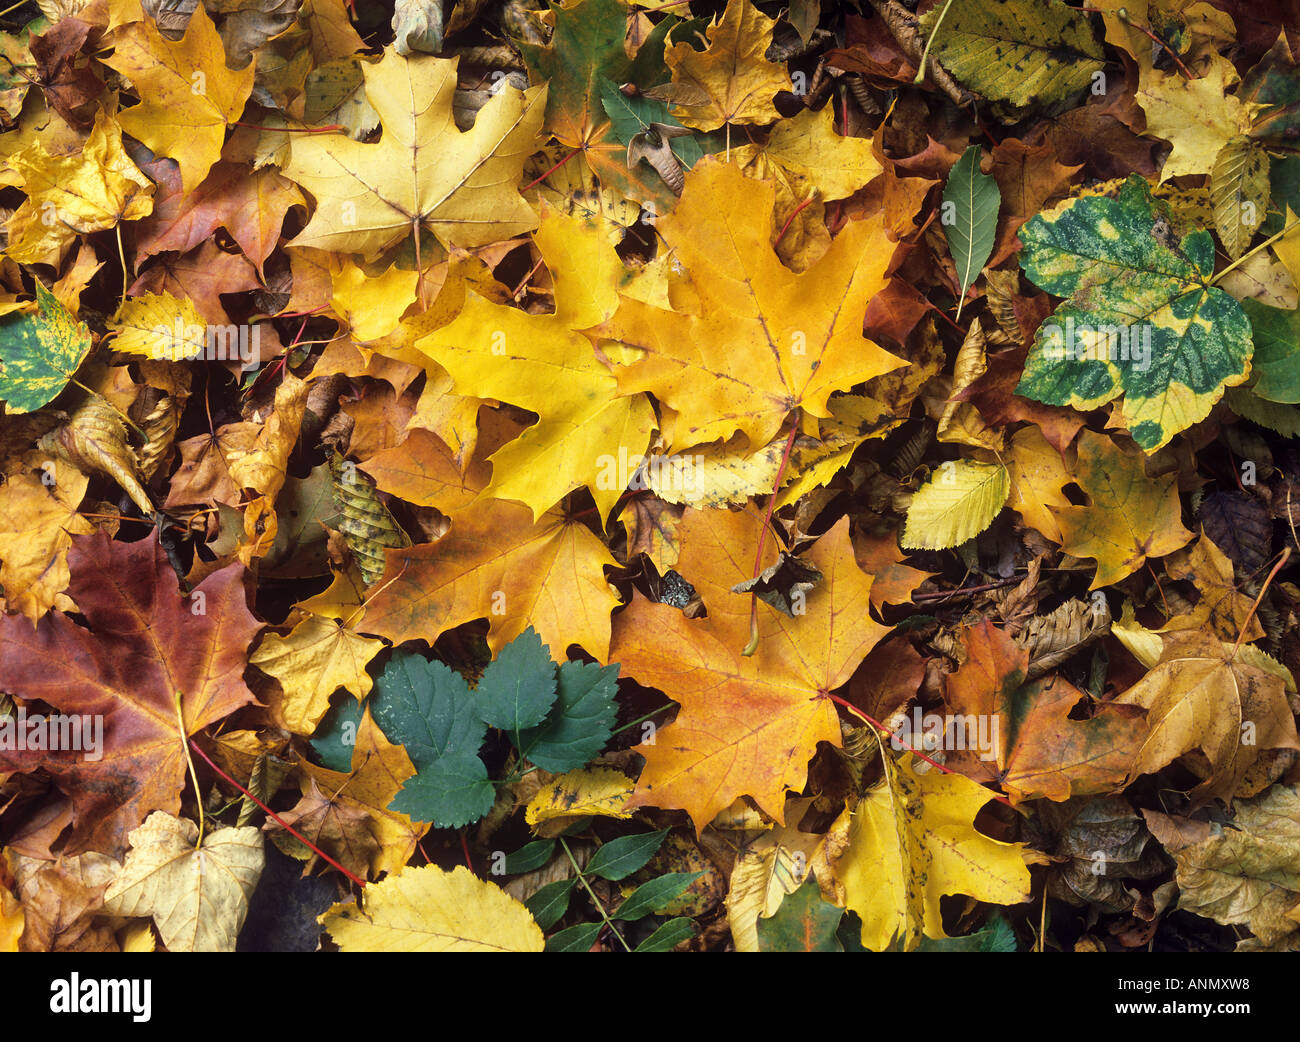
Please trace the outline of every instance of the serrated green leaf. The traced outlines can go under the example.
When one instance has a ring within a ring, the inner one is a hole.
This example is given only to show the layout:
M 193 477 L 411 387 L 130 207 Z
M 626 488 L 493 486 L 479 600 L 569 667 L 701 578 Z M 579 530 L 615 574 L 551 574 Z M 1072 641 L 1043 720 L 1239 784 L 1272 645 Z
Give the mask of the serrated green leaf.
M 577 878 L 573 877 L 544 885 L 523 902 L 542 930 L 548 930 L 567 912 L 572 892 L 577 883 Z
M 692 919 L 682 917 L 669 920 L 657 929 L 651 936 L 640 943 L 633 951 L 639 952 L 659 952 L 670 951 L 678 945 L 694 936 L 695 928 Z
M 1001 953 L 1018 951 L 1014 932 L 1007 921 L 997 916 L 988 927 L 975 933 L 963 936 L 938 939 L 924 938 L 915 950 L 919 952 L 994 952 Z
M 1249 389 L 1256 395 L 1271 402 L 1290 404 L 1300 402 L 1300 310 L 1285 310 L 1268 306 L 1253 300 L 1241 302 L 1251 324 L 1254 349 L 1252 369 L 1255 378 Z
M 760 952 L 837 952 L 845 950 L 836 935 L 844 910 L 823 900 L 817 881 L 810 879 L 793 892 L 785 896 L 775 914 L 768 918 L 760 917 L 757 921 L 758 948 Z
M 959 281 L 958 318 L 966 291 L 979 276 L 992 251 L 1001 199 L 996 179 L 980 172 L 981 148 L 973 144 L 966 150 L 950 172 L 943 196 L 944 212 L 943 226 Z
M 1122 414 L 1135 441 L 1149 453 L 1206 416 L 1226 388 L 1246 381 L 1251 357 L 1250 325 L 1238 301 L 1211 284 L 1215 250 L 1209 232 L 1197 230 L 1176 242 L 1170 231 L 1171 216 L 1167 204 L 1153 198 L 1147 182 L 1137 174 L 1129 176 L 1117 198 L 1100 196 L 1073 198 L 1031 219 L 1020 231 L 1022 268 L 1035 284 L 1055 295 L 1070 298 L 1038 329 L 1016 393 L 1042 402 L 1090 410 L 1123 395 Z
M 643 867 L 658 850 L 669 830 L 665 829 L 656 832 L 620 837 L 610 841 L 598 849 L 584 869 L 584 874 L 598 876 L 612 882 L 617 882 Z
M 376 681 L 371 700 L 371 714 L 390 741 L 404 746 L 416 770 L 388 806 L 418 821 L 435 823 L 439 827 L 458 827 L 482 817 L 494 805 L 495 792 L 479 754 L 487 727 L 478 717 L 475 700 L 462 676 L 440 662 L 430 662 L 411 652 L 397 652 Z
M 945 462 L 931 474 L 929 481 L 918 490 L 909 509 L 901 543 L 903 549 L 944 549 L 960 545 L 986 529 L 1004 506 L 1010 493 L 1009 473 L 1001 464 L 988 464 L 965 460 Z
M 343 773 L 349 772 L 356 735 L 361 723 L 364 705 L 349 693 L 329 710 L 322 719 L 309 743 L 319 764 L 331 770 Z
M 540 839 L 528 843 L 506 856 L 503 866 L 506 874 L 514 875 L 533 871 L 545 865 L 551 858 L 554 852 L 555 839 Z
M 0 318 L 0 401 L 5 401 L 7 411 L 14 414 L 31 412 L 44 406 L 61 393 L 91 349 L 92 339 L 88 327 L 71 315 L 58 299 L 37 280 L 35 289 L 39 312 L 35 314 L 16 312 Z
M 479 716 L 484 723 L 502 730 L 513 738 L 525 730 L 541 724 L 556 698 L 557 685 L 555 664 L 537 632 L 530 626 L 502 648 L 498 657 L 488 664 L 473 694 Z
M 1300 437 L 1300 409 L 1262 399 L 1246 388 L 1231 388 L 1226 400 L 1229 407 L 1239 415 L 1259 425 L 1288 437 Z
M 458 753 L 446 755 L 420 768 L 403 786 L 389 804 L 388 809 L 405 814 L 416 822 L 431 822 L 439 828 L 457 828 L 482 818 L 491 809 L 495 801 L 495 790 L 488 777 L 486 766 L 476 755 Z
M 540 726 L 519 734 L 519 754 L 542 769 L 558 774 L 583 766 L 602 751 L 611 736 L 617 712 L 614 696 L 617 691 L 618 664 L 604 666 L 568 661 L 558 670 L 558 695 L 548 717 Z
M 463 677 L 441 662 L 431 662 L 412 652 L 398 651 L 375 681 L 371 704 L 372 716 L 390 741 L 404 746 L 417 771 L 445 756 L 476 756 L 486 734 L 486 726 L 478 717 L 476 701 Z
M 1220 151 L 1211 170 L 1211 197 L 1216 229 L 1230 257 L 1235 260 L 1242 256 L 1265 216 L 1269 197 L 1269 172 L 1267 155 L 1263 147 L 1243 135 L 1229 140 Z
M 545 952 L 589 952 L 604 924 L 600 922 L 579 924 L 559 931 L 546 940 Z
M 947 11 L 930 51 L 956 80 L 991 100 L 1005 101 L 1018 108 L 1034 105 L 1051 107 L 1063 103 L 1092 85 L 1094 73 L 1104 68 L 1104 53 L 1086 16 L 1058 0 L 1004 0 L 995 4 L 956 3 Z M 944 4 L 935 4 L 920 20 L 919 29 L 927 40 L 933 35 Z
M 703 872 L 668 873 L 650 880 L 636 889 L 610 918 L 627 921 L 634 921 L 647 915 L 658 914 L 692 884 Z

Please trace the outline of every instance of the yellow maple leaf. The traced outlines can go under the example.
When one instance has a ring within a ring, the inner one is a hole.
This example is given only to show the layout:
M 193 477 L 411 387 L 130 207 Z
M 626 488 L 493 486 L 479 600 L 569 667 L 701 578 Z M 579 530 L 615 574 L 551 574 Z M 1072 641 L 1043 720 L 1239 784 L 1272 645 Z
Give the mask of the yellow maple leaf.
M 1226 91 L 1239 79 L 1234 67 L 1228 59 L 1216 54 L 1210 70 L 1206 75 L 1190 81 L 1178 73 L 1163 73 L 1153 69 L 1142 71 L 1136 97 L 1146 116 L 1146 134 L 1167 140 L 1174 146 L 1160 171 L 1159 182 L 1178 175 L 1209 173 L 1219 151 L 1229 140 L 1248 131 L 1253 116 L 1263 107 L 1256 103 L 1244 103 Z
M 207 13 L 196 9 L 182 39 L 173 43 L 162 36 L 151 19 L 132 23 L 113 35 L 114 54 L 103 61 L 129 80 L 141 97 L 141 104 L 122 111 L 118 117 L 123 129 L 149 146 L 154 152 L 177 160 L 185 192 L 194 191 L 220 155 L 228 124 L 238 119 L 251 93 L 255 72 L 252 65 L 238 72 L 227 69 L 224 45 Z
M 312 733 L 328 709 L 331 693 L 343 686 L 360 700 L 370 691 L 373 682 L 365 666 L 384 646 L 381 641 L 363 637 L 332 620 L 311 614 L 286 636 L 267 634 L 249 659 L 250 663 L 280 681 L 284 699 L 272 708 L 292 733 L 308 735 Z
M 367 97 L 381 119 L 384 134 L 378 144 L 361 143 L 343 135 L 296 135 L 284 173 L 316 197 L 316 208 L 309 223 L 291 245 L 362 254 L 368 259 L 405 240 L 426 228 L 443 243 L 475 247 L 535 228 L 537 217 L 515 189 L 524 163 L 538 146 L 547 93 L 544 85 L 522 92 L 507 84 L 482 108 L 469 132 L 458 132 L 451 117 L 458 61 L 424 56 L 400 57 L 390 46 L 377 64 L 362 63 Z
M 415 347 L 433 358 L 453 377 L 457 394 L 502 400 L 540 414 L 540 421 L 493 455 L 493 477 L 483 495 L 527 502 L 536 519 L 575 487 L 587 485 L 605 516 L 628 484 L 606 478 L 609 462 L 640 455 L 648 444 L 655 416 L 643 394 L 620 397 L 614 375 L 597 357 L 592 343 L 578 331 L 608 320 L 618 305 L 617 287 L 626 277 L 625 268 L 597 222 L 563 215 L 546 208 L 535 240 L 554 280 L 556 307 L 551 315 L 535 315 L 470 294 L 456 320 L 416 340 Z
M 709 131 L 733 123 L 768 124 L 780 117 L 772 101 L 777 92 L 791 88 L 784 65 L 768 61 L 765 55 L 772 42 L 775 23 L 747 0 L 730 0 L 720 20 L 705 31 L 709 47 L 699 52 L 689 43 L 678 43 L 664 51 L 664 62 L 672 72 L 672 83 L 647 93 L 671 103 L 673 116 L 686 126 Z
M 1125 454 L 1108 437 L 1084 429 L 1079 438 L 1075 481 L 1090 498 L 1088 506 L 1051 507 L 1063 537 L 1062 549 L 1073 556 L 1095 558 L 1098 568 L 1090 589 L 1111 585 L 1140 569 L 1147 559 L 1165 556 L 1189 542 L 1194 535 L 1182 526 L 1176 472 L 1154 478 L 1147 477 L 1141 453 Z
M 123 150 L 120 124 L 101 110 L 88 137 L 77 152 L 65 155 L 48 153 L 39 138 L 9 160 L 14 170 L 20 174 L 28 197 L 5 225 L 10 236 L 6 254 L 19 263 L 57 263 L 60 253 L 78 236 L 115 227 L 119 221 L 138 220 L 153 212 L 153 184 Z
M 857 912 L 862 922 L 861 943 L 870 950 L 882 951 L 901 941 L 904 951 L 916 948 L 922 937 L 945 939 L 939 900 L 946 895 L 964 894 L 989 903 L 1010 905 L 1030 898 L 1030 874 L 1021 853 L 1024 845 L 999 842 L 975 830 L 974 818 L 991 797 L 988 790 L 960 774 L 917 773 L 913 754 L 907 753 L 889 767 L 887 779 L 871 791 L 833 827 L 831 834 L 842 833 L 847 823 L 847 846 L 827 841 L 824 854 L 814 859 L 814 869 L 819 869 L 823 855 L 837 903 Z
M 673 436 L 674 449 L 744 434 L 755 449 L 769 442 L 796 407 L 815 417 L 830 418 L 829 395 L 889 372 L 906 364 L 861 334 L 867 301 L 885 286 L 885 271 L 893 249 L 879 216 L 849 224 L 817 264 L 800 275 L 783 266 L 770 245 L 773 185 L 746 178 L 737 166 L 706 157 L 691 170 L 678 208 L 655 225 L 691 281 L 674 283 L 670 291 L 675 310 L 666 311 L 623 296 L 618 312 L 594 331 L 644 352 L 644 356 L 615 370 L 623 394 L 650 391 L 679 414 Z

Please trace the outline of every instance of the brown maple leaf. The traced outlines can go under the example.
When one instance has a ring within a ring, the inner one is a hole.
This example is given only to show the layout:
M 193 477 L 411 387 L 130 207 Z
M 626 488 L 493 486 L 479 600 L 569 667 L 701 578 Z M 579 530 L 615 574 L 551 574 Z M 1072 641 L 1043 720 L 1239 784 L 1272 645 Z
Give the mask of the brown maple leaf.
M 83 627 L 62 613 L 52 613 L 35 627 L 23 616 L 0 615 L 0 686 L 21 699 L 42 701 L 77 722 L 82 750 L 18 749 L 0 743 L 0 769 L 26 771 L 44 767 L 74 802 L 74 827 L 61 852 L 72 855 L 90 849 L 121 855 L 127 847 L 127 834 L 155 809 L 178 815 L 187 766 L 185 739 L 255 699 L 242 680 L 249 645 L 261 625 L 247 609 L 243 567 L 234 564 L 212 574 L 187 597 L 178 590 L 176 576 L 156 538 L 132 544 L 116 543 L 103 530 L 74 540 L 68 556 L 72 577 L 68 588 L 89 624 Z M 86 740 L 81 727 L 87 716 L 102 723 L 102 741 Z M 180 692 L 186 736 L 181 734 L 177 716 L 176 692 Z

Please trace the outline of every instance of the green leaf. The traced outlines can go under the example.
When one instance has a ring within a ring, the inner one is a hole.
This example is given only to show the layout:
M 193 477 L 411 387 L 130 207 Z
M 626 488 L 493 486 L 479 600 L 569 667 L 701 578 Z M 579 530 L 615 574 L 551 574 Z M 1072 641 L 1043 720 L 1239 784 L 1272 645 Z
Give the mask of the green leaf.
M 1257 396 L 1272 402 L 1291 404 L 1300 402 L 1300 310 L 1284 310 L 1268 306 L 1253 300 L 1241 302 L 1251 324 L 1254 348 L 1252 371 L 1256 378 L 1249 389 Z
M 681 917 L 669 920 L 657 929 L 651 936 L 640 943 L 633 951 L 640 952 L 659 952 L 670 951 L 679 944 L 694 936 L 695 930 L 693 922 L 688 918 Z
M 617 712 L 614 696 L 617 692 L 618 665 L 601 666 L 568 661 L 558 670 L 558 697 L 548 717 L 540 727 L 523 732 L 519 737 L 520 756 L 548 772 L 561 773 L 583 766 L 602 751 L 611 736 Z
M 422 822 L 432 822 L 439 827 L 460 827 L 485 815 L 495 802 L 495 792 L 479 754 L 487 726 L 479 719 L 474 697 L 463 678 L 441 662 L 430 662 L 412 652 L 396 652 L 376 681 L 371 703 L 372 716 L 390 741 L 403 745 L 417 771 L 390 802 L 389 808 Z
M 625 96 L 613 81 L 606 79 L 600 85 L 602 105 L 609 118 L 616 138 L 626 146 L 636 134 L 647 129 L 652 122 L 671 126 L 684 126 L 670 115 L 667 103 L 645 96 L 631 97 Z M 669 139 L 670 148 L 686 170 L 705 155 L 695 134 Z
M 604 924 L 600 922 L 579 924 L 559 931 L 546 940 L 545 952 L 589 952 Z
M 322 719 L 309 743 L 319 764 L 331 770 L 343 773 L 350 771 L 355 738 L 363 717 L 363 706 L 353 695 L 347 694 L 337 704 L 333 705 Z
M 785 897 L 774 915 L 769 918 L 759 918 L 757 922 L 758 947 L 760 952 L 839 952 L 845 950 L 835 934 L 845 911 L 825 901 L 816 882 L 810 879 Z
M 641 869 L 658 850 L 669 830 L 665 829 L 656 832 L 622 837 L 610 841 L 598 849 L 584 869 L 584 874 L 598 876 L 614 883 Z
M 577 883 L 577 878 L 573 877 L 544 885 L 523 902 L 542 930 L 549 930 L 567 912 L 572 892 Z
M 612 919 L 632 921 L 654 914 L 658 914 L 691 885 L 703 872 L 668 873 L 650 880 L 640 886 L 622 903 L 617 911 L 611 915 Z
M 1034 105 L 1051 108 L 1060 106 L 1091 86 L 1094 73 L 1104 68 L 1104 54 L 1086 15 L 1058 0 L 1002 0 L 997 4 L 955 3 L 947 13 L 932 43 L 931 52 L 955 79 L 989 99 L 1008 102 L 1014 109 Z M 933 35 L 943 4 L 936 4 L 920 19 L 919 30 L 927 40 Z
M 913 497 L 900 543 L 904 549 L 942 549 L 958 546 L 988 528 L 1010 496 L 1010 479 L 1006 468 L 1001 465 L 959 460 L 942 463 Z
M 545 865 L 552 857 L 555 845 L 555 839 L 541 839 L 528 843 L 506 856 L 504 867 L 506 874 L 513 875 L 533 871 Z
M 0 318 L 0 400 L 5 401 L 8 413 L 26 413 L 43 407 L 62 392 L 92 347 L 92 339 L 88 327 L 77 319 L 37 280 L 35 286 L 39 314 L 16 312 Z
M 1226 400 L 1229 407 L 1239 415 L 1259 425 L 1291 438 L 1300 437 L 1300 409 L 1262 399 L 1246 388 L 1231 388 Z
M 525 729 L 535 727 L 543 721 L 556 697 L 557 684 L 555 664 L 537 632 L 530 626 L 501 649 L 497 658 L 488 664 L 474 692 L 479 718 L 486 724 L 501 729 L 513 738 Z
M 958 317 L 966 291 L 980 274 L 992 251 L 1001 199 L 995 178 L 980 172 L 981 147 L 972 144 L 951 169 L 943 196 L 942 221 L 960 284 Z
M 371 703 L 372 715 L 390 741 L 403 745 L 418 772 L 446 755 L 476 756 L 486 734 L 486 725 L 478 717 L 476 701 L 463 677 L 441 662 L 431 662 L 412 652 L 398 651 L 392 658 L 376 681 Z
M 1085 197 L 1071 199 L 1031 219 L 1020 229 L 1022 267 L 1031 281 L 1054 295 L 1070 298 L 1039 328 L 1015 393 L 1041 402 L 1089 411 L 1123 395 L 1122 414 L 1135 441 L 1149 453 L 1206 416 L 1227 387 L 1245 382 L 1251 365 L 1250 324 L 1238 301 L 1211 284 L 1215 249 L 1209 231 L 1196 230 L 1176 242 L 1169 205 L 1153 198 L 1147 182 L 1137 174 L 1129 176 L 1117 198 Z
M 915 951 L 922 952 L 994 952 L 1001 953 L 1018 951 L 1014 932 L 1008 922 L 999 916 L 993 919 L 989 926 L 975 933 L 963 936 L 938 939 L 923 938 Z
M 422 767 L 408 780 L 389 804 L 389 809 L 408 815 L 413 821 L 431 822 L 440 828 L 457 828 L 482 818 L 491 809 L 495 801 L 495 790 L 488 777 L 486 766 L 477 755 L 458 753 L 446 755 Z

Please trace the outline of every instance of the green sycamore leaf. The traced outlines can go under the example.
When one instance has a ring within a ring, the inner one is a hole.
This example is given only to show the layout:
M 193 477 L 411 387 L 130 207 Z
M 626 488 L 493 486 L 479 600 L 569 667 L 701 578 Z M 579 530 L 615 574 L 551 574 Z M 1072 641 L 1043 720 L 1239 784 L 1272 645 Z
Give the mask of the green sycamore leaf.
M 536 631 L 530 626 L 501 649 L 499 656 L 488 664 L 474 692 L 478 716 L 484 723 L 504 731 L 514 740 L 524 730 L 541 724 L 556 698 L 557 686 L 555 665 Z
M 92 347 L 92 339 L 88 326 L 76 319 L 37 279 L 35 288 L 39 314 L 15 312 L 0 319 L 0 400 L 5 401 L 8 413 L 27 413 L 43 407 L 64 389 Z
M 951 170 L 943 195 L 943 225 L 959 281 L 958 319 L 966 291 L 979 276 L 992 251 L 1001 199 L 996 179 L 980 172 L 981 147 L 972 144 L 963 154 Z
M 1169 205 L 1153 198 L 1147 181 L 1134 173 L 1116 197 L 1073 197 L 1033 218 L 1020 229 L 1022 268 L 1036 286 L 1067 299 L 1039 328 L 1015 393 L 1041 402 L 1089 411 L 1123 395 L 1122 414 L 1135 441 L 1148 453 L 1166 444 L 1176 434 L 1204 418 L 1226 389 L 1248 379 L 1252 349 L 1250 324 L 1239 302 L 1211 284 L 1215 248 L 1209 231 L 1196 230 L 1176 242 Z
M 555 773 L 561 773 L 581 767 L 602 751 L 611 736 L 617 709 L 614 699 L 619 665 L 601 666 L 568 661 L 559 668 L 558 697 L 549 716 L 539 727 L 523 732 L 518 739 L 520 756 L 543 769 Z
M 986 99 L 1007 102 L 1014 108 L 1038 105 L 1050 108 L 1069 101 L 1075 95 L 1091 86 L 1094 73 L 1104 67 L 1104 54 L 1086 15 L 1058 0 L 1002 0 L 998 4 L 956 3 L 949 9 L 932 42 L 932 52 L 946 70 L 963 85 L 981 93 Z M 927 40 L 933 35 L 944 4 L 935 4 L 920 20 L 919 29 Z
M 431 821 L 440 827 L 457 827 L 478 819 L 490 809 L 496 794 L 478 752 L 486 734 L 486 724 L 479 718 L 475 699 L 462 676 L 440 662 L 430 662 L 412 652 L 397 652 L 376 681 L 371 703 L 372 716 L 390 741 L 403 745 L 417 771 L 388 806 L 418 821 Z

